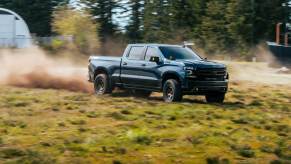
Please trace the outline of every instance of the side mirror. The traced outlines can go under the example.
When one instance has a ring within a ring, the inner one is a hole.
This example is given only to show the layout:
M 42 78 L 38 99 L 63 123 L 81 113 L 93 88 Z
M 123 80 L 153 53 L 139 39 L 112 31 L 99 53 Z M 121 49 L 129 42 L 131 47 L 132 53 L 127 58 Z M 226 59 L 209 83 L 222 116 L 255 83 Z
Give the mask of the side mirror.
M 151 56 L 153 57 L 150 57 L 150 62 L 160 63 L 158 62 L 160 62 L 160 58 L 155 56 Z

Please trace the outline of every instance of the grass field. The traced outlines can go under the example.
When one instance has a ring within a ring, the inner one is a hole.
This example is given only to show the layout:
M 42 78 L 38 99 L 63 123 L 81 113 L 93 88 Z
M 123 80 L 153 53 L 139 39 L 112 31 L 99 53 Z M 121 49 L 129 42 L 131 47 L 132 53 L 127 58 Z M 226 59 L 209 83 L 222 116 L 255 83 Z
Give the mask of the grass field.
M 289 85 L 267 85 L 252 83 L 232 83 L 224 105 L 206 104 L 203 97 L 186 97 L 182 103 L 168 104 L 164 103 L 158 94 L 154 94 L 150 99 L 142 99 L 131 97 L 127 97 L 121 92 L 115 93 L 111 96 L 95 97 L 94 95 L 57 90 L 28 89 L 0 86 L 0 163 L 112 163 L 116 164 L 123 163 L 223 163 L 291 163 L 291 90 Z

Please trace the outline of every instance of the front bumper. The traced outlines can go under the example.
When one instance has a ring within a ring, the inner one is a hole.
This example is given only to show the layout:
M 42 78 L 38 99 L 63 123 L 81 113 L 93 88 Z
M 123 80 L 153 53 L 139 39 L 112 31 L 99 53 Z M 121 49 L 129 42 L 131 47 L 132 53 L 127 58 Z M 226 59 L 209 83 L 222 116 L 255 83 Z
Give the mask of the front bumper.
M 226 93 L 228 89 L 228 80 L 222 81 L 190 81 L 192 80 L 188 81 L 185 88 L 183 88 L 183 89 L 184 94 L 193 94 L 202 95 L 206 94 L 210 92 L 219 92 Z

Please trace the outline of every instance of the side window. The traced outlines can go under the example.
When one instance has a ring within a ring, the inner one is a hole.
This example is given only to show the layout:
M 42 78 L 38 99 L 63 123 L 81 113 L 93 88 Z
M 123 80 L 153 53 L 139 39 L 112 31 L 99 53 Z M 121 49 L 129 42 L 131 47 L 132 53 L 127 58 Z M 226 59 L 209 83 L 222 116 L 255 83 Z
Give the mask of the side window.
M 146 53 L 146 55 L 145 60 L 148 61 L 149 61 L 151 57 L 161 57 L 159 56 L 159 52 L 156 48 L 150 47 L 148 47 Z
M 131 49 L 128 55 L 128 59 L 133 60 L 144 60 L 144 55 L 143 50 L 144 52 L 144 47 L 140 46 L 135 46 L 131 47 Z

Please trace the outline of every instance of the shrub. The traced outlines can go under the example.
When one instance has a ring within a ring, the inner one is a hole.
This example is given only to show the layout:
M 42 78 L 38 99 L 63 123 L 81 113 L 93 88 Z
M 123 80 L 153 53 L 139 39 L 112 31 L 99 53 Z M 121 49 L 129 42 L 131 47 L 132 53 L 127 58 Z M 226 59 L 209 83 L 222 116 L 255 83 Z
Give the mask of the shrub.
M 242 156 L 247 158 L 251 158 L 255 156 L 255 152 L 251 149 L 252 148 L 248 146 L 244 146 L 240 148 L 238 148 L 238 154 Z
M 17 163 L 32 164 L 39 164 L 37 163 L 46 164 L 54 164 L 56 163 L 56 159 L 52 158 L 49 154 L 43 154 L 35 151 L 31 151 L 29 149 L 26 153 L 26 155 L 17 161 Z
M 152 138 L 149 136 L 147 131 L 145 130 L 138 130 L 132 131 L 132 130 L 127 133 L 128 138 L 132 140 L 133 142 L 143 145 L 150 145 L 152 142 Z
M 108 116 L 113 118 L 117 120 L 126 120 L 126 117 L 125 116 L 118 112 L 113 112 L 114 113 L 110 113 Z
M 218 157 L 209 157 L 206 159 L 207 163 L 208 164 L 228 164 L 231 162 L 229 160 L 224 158 L 222 159 L 221 159 Z
M 264 145 L 266 146 L 263 146 L 260 148 L 261 152 L 269 153 L 273 153 L 274 152 L 274 148 L 270 147 L 272 146 Z
M 219 164 L 220 162 L 219 161 L 219 157 L 209 157 L 205 160 L 207 160 L 207 164 Z
M 59 39 L 53 39 L 51 44 L 51 48 L 54 50 L 57 50 L 63 47 L 64 47 L 65 43 L 65 42 Z
M 0 151 L 0 157 L 5 158 L 9 158 L 20 157 L 26 155 L 25 151 L 21 150 L 22 149 L 12 148 L 6 148 L 8 149 L 4 149 Z
M 70 120 L 70 123 L 74 125 L 82 125 L 86 124 L 86 121 L 81 119 L 82 120 Z
M 127 115 L 129 115 L 133 113 L 127 110 L 122 110 L 121 113 Z
M 88 113 L 87 114 L 86 116 L 90 118 L 94 118 L 98 117 L 98 114 L 96 112 L 92 111 Z
M 150 145 L 152 143 L 152 139 L 148 136 L 136 136 L 136 138 L 134 140 L 136 143 L 144 145 Z
M 231 121 L 237 124 L 248 124 L 248 119 L 243 117 L 238 118 L 240 119 L 234 119 Z
M 114 160 L 113 159 L 112 164 L 122 164 L 122 162 L 118 160 Z

